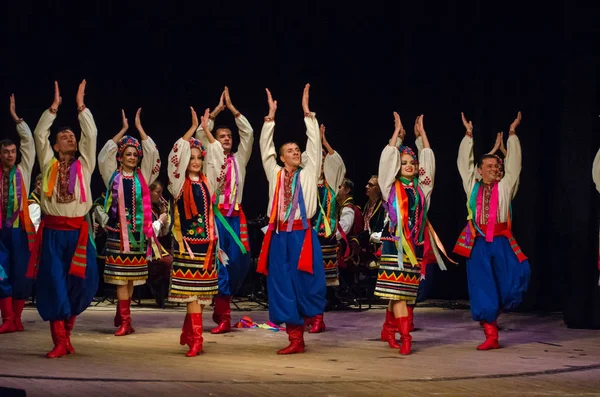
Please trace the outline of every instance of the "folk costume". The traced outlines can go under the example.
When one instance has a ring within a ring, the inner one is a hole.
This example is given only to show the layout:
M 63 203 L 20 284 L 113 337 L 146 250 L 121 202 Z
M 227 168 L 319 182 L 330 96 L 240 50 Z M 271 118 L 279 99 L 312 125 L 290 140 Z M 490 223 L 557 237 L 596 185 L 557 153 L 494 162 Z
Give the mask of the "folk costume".
M 262 161 L 269 184 L 269 224 L 262 246 L 256 271 L 267 276 L 269 312 L 270 321 L 276 324 L 286 323 L 286 329 L 290 342 L 288 347 L 279 351 L 278 354 L 300 353 L 304 351 L 304 321 L 324 312 L 326 301 L 326 287 L 322 253 L 318 241 L 318 236 L 310 221 L 317 211 L 318 184 L 321 160 L 321 145 L 319 125 L 313 113 L 304 117 L 308 137 L 306 150 L 308 161 L 301 167 L 291 172 L 277 164 L 277 154 L 273 141 L 273 135 L 275 124 L 272 119 L 266 118 L 261 132 L 260 143 Z
M 104 210 L 108 215 L 108 221 L 104 228 L 106 232 L 104 283 L 116 285 L 127 285 L 131 281 L 134 286 L 144 284 L 148 277 L 148 259 L 152 257 L 151 243 L 156 240 L 152 224 L 152 213 L 149 186 L 158 176 L 161 164 L 158 150 L 153 140 L 149 137 L 141 142 L 131 136 L 125 135 L 116 144 L 112 139 L 108 140 L 98 155 L 98 167 L 106 187 Z M 126 300 L 118 300 L 114 324 L 117 329 L 114 336 L 123 336 L 134 332 L 131 322 L 130 306 L 131 299 Z M 133 147 L 137 152 L 140 165 L 132 172 L 125 171 L 119 164 L 127 147 Z
M 39 313 L 44 321 L 49 321 L 55 348 L 46 355 L 50 359 L 74 353 L 70 338 L 77 316 L 89 306 L 98 288 L 98 273 L 95 247 L 89 233 L 89 226 L 84 217 L 90 210 L 93 204 L 90 187 L 91 176 L 96 164 L 96 147 L 97 129 L 90 109 L 84 108 L 79 111 L 79 120 L 81 128 L 81 137 L 78 143 L 79 157 L 60 160 L 55 157 L 49 138 L 51 127 L 57 114 L 48 110 L 43 113 L 34 132 L 34 137 L 38 159 L 43 175 L 41 205 L 43 217 L 37 233 L 29 264 L 28 277 L 37 277 L 36 288 L 36 305 Z
M 444 271 L 445 265 L 439 253 L 438 246 L 442 248 L 428 220 L 427 215 L 434 183 L 435 171 L 435 157 L 431 148 L 423 148 L 419 153 L 419 160 L 410 148 L 403 146 L 397 147 L 387 145 L 384 149 L 381 156 L 379 168 L 379 182 L 385 207 L 390 220 L 381 237 L 382 245 L 381 261 L 376 284 L 375 295 L 395 301 L 404 300 L 413 305 L 416 299 L 420 282 L 426 273 L 426 264 L 436 260 Z M 395 340 L 396 327 L 401 336 L 401 354 L 409 354 L 412 340 L 410 327 L 411 321 L 410 316 L 395 318 L 393 311 L 386 310 L 386 319 L 383 326 L 382 339 L 386 340 L 393 349 L 399 347 Z M 419 166 L 418 174 L 413 178 L 400 177 L 401 157 L 405 153 L 411 155 Z
M 498 348 L 498 330 L 496 320 L 500 311 L 514 308 L 521 303 L 523 295 L 527 289 L 530 275 L 529 262 L 512 235 L 511 226 L 511 201 L 519 179 L 522 158 L 519 138 L 513 133 L 507 140 L 507 156 L 505 160 L 505 173 L 503 179 L 487 185 L 477 178 L 478 174 L 475 165 L 473 151 L 473 139 L 468 134 L 464 137 L 460 145 L 457 163 L 467 198 L 467 225 L 461 234 L 455 247 L 454 252 L 467 258 L 467 276 L 472 318 L 476 321 L 483 321 L 486 341 L 477 348 L 483 350 Z
M 212 143 L 205 143 L 207 155 L 205 165 L 205 170 L 212 169 L 211 172 L 217 175 L 217 184 L 211 200 L 214 206 L 215 222 L 218 231 L 220 248 L 226 253 L 228 258 L 227 265 L 219 267 L 219 293 L 214 299 L 213 321 L 218 325 L 210 331 L 214 334 L 225 333 L 231 331 L 231 299 L 241 288 L 247 275 L 250 265 L 250 249 L 246 217 L 242 208 L 242 198 L 247 166 L 252 150 L 252 146 L 254 141 L 253 130 L 249 122 L 241 113 L 236 113 L 235 120 L 240 136 L 240 142 L 236 151 L 226 154 L 220 142 L 216 140 Z M 196 136 L 206 138 L 204 132 L 200 129 Z M 209 128 L 214 124 L 210 119 Z
M 21 119 L 16 123 L 18 133 L 20 137 L 20 147 L 21 161 L 8 170 L 0 169 L 0 193 L 1 197 L 0 228 L 0 308 L 2 319 L 0 334 L 24 330 L 21 315 L 27 298 L 31 295 L 32 287 L 32 280 L 26 277 L 31 248 L 35 234 L 35 229 L 29 215 L 28 194 L 32 171 L 35 161 L 35 147 L 32 134 L 27 124 Z
M 216 183 L 215 175 L 201 173 L 200 177 L 192 179 L 187 173 L 192 148 L 199 149 L 205 159 L 206 153 L 200 141 L 196 139 L 185 140 L 181 138 L 175 144 L 169 155 L 168 170 L 169 183 L 168 188 L 175 201 L 172 235 L 173 259 L 168 301 L 182 303 L 197 302 L 201 305 L 209 305 L 218 292 L 217 237 L 213 208 L 211 204 L 212 192 Z M 180 339 L 180 345 L 188 344 L 190 348 L 186 356 L 195 356 L 202 352 L 202 313 L 187 313 L 184 322 Z
M 338 246 L 336 238 L 336 231 L 338 227 L 338 211 L 336 198 L 337 192 L 346 174 L 346 169 L 342 158 L 337 151 L 332 154 L 328 154 L 325 150 L 322 150 L 322 159 L 320 175 L 317 190 L 317 210 L 311 221 L 313 227 L 317 233 L 322 253 L 325 277 L 327 287 L 335 287 L 339 286 L 339 270 L 337 261 L 338 253 Z M 326 327 L 323 318 L 323 312 L 307 320 L 306 325 L 310 326 L 309 333 L 318 333 L 324 331 Z M 302 163 L 305 164 L 310 161 L 306 152 L 302 152 Z

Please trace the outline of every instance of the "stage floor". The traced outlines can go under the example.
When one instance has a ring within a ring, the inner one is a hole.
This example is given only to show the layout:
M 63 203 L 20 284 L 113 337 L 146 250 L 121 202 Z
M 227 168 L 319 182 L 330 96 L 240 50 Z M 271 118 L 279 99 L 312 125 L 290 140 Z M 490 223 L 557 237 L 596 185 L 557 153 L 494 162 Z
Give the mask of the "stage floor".
M 506 314 L 499 317 L 501 350 L 478 352 L 474 347 L 484 339 L 483 330 L 471 320 L 469 310 L 434 308 L 416 308 L 415 323 L 418 329 L 413 334 L 413 355 L 401 356 L 378 339 L 384 315 L 382 307 L 364 311 L 335 311 L 325 313 L 326 332 L 314 335 L 306 334 L 307 353 L 287 356 L 275 355 L 276 350 L 287 345 L 287 334 L 260 329 L 237 329 L 226 335 L 210 335 L 210 328 L 214 326 L 209 312 L 204 315 L 204 354 L 194 358 L 184 357 L 186 349 L 178 344 L 184 313 L 183 308 L 154 309 L 149 307 L 132 307 L 135 335 L 114 338 L 112 324 L 115 305 L 104 304 L 89 309 L 79 317 L 72 339 L 77 354 L 50 361 L 43 356 L 52 346 L 48 324 L 41 321 L 34 307 L 27 307 L 23 314 L 26 332 L 0 335 L 0 386 L 25 389 L 28 396 L 199 396 L 271 396 L 275 395 L 312 396 L 408 396 L 441 395 L 445 396 L 484 395 L 600 395 L 600 331 L 567 329 L 559 314 Z M 233 311 L 234 321 L 246 314 L 259 323 L 268 321 L 267 312 L 247 303 L 250 312 Z

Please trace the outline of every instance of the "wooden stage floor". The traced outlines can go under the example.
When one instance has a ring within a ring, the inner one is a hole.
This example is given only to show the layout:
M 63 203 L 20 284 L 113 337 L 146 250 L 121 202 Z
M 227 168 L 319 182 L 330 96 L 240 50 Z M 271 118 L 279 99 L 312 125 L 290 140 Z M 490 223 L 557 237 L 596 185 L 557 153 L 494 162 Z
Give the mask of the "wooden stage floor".
M 0 387 L 25 389 L 28 396 L 178 396 L 329 396 L 536 396 L 600 395 L 600 331 L 567 329 L 560 314 L 514 313 L 500 316 L 500 341 L 503 349 L 479 353 L 474 347 L 484 339 L 483 331 L 465 309 L 419 308 L 415 309 L 415 322 L 418 330 L 413 333 L 413 355 L 401 356 L 378 339 L 384 315 L 382 307 L 364 311 L 335 311 L 325 313 L 327 331 L 317 335 L 306 334 L 307 351 L 303 355 L 277 356 L 274 351 L 287 345 L 287 334 L 260 329 L 237 329 L 226 335 L 212 335 L 208 332 L 213 325 L 210 313 L 204 315 L 204 354 L 194 358 L 184 357 L 186 349 L 178 344 L 184 313 L 183 308 L 154 309 L 149 307 L 132 307 L 133 325 L 137 332 L 127 337 L 114 337 L 112 323 L 115 306 L 104 304 L 89 309 L 79 317 L 72 339 L 77 354 L 51 361 L 43 356 L 52 347 L 48 323 L 42 322 L 33 306 L 24 310 L 25 332 L 0 335 Z M 234 321 L 247 314 L 256 322 L 267 322 L 268 314 L 257 307 L 245 305 L 250 312 L 232 311 Z

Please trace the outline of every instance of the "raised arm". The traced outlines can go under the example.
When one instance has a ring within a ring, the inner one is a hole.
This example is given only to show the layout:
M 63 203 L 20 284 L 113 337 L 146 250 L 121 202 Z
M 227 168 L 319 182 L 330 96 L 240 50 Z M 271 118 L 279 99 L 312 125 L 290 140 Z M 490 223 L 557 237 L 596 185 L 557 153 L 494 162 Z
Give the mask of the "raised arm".
M 168 189 L 175 201 L 180 197 L 186 177 L 186 174 L 191 155 L 191 150 L 189 140 L 191 138 L 198 127 L 198 117 L 192 106 L 190 107 L 192 118 L 192 125 L 188 131 L 174 145 L 168 157 L 168 177 L 169 181 L 168 185 Z
M 427 134 L 424 128 L 424 124 L 423 122 L 424 116 L 420 115 L 417 119 L 416 123 L 415 132 L 418 140 L 421 140 L 423 147 L 418 150 L 419 166 L 419 184 L 427 201 L 428 206 L 430 197 L 430 196 L 434 186 L 435 174 L 435 158 L 433 150 L 430 147 Z
M 97 133 L 97 128 L 91 112 L 85 105 L 84 100 L 86 84 L 86 80 L 83 80 L 79 86 L 76 98 L 77 104 L 77 109 L 79 113 L 78 119 L 79 119 L 81 130 L 81 136 L 79 144 L 80 160 L 83 166 L 87 167 L 89 178 L 95 169 L 96 161 Z
M 237 109 L 232 103 L 228 87 L 225 87 L 224 93 L 225 97 L 225 102 L 227 107 L 235 117 L 236 127 L 237 125 L 240 137 L 240 141 L 235 155 L 236 159 L 241 166 L 245 167 L 247 164 L 251 155 L 253 142 L 254 142 L 253 129 L 248 121 Z
M 269 108 L 269 114 L 264 118 L 264 122 L 259 141 L 261 154 L 261 158 L 268 181 L 271 182 L 271 178 L 275 176 L 281 167 L 277 163 L 277 152 L 276 152 L 273 140 L 275 121 L 274 121 L 277 108 L 277 101 L 273 99 L 270 92 L 267 88 L 266 90 Z
M 20 143 L 19 148 L 21 156 L 21 161 L 18 166 L 23 170 L 22 174 L 27 191 L 27 195 L 29 193 L 30 185 L 31 175 L 35 162 L 35 146 L 32 133 L 28 125 L 22 118 L 19 118 L 16 112 L 16 107 L 14 94 L 12 94 L 10 98 L 10 112 L 12 117 L 16 124 L 16 128 L 20 138 Z
M 214 121 L 221 111 L 225 109 L 224 99 L 225 101 L 225 91 L 223 91 L 220 97 L 218 105 L 210 112 L 209 117 L 206 124 L 209 128 L 205 128 L 201 123 L 198 127 L 196 133 L 196 139 L 200 140 L 203 146 L 207 148 L 209 144 L 213 143 L 215 139 L 211 133 L 214 127 Z
M 111 178 L 118 166 L 116 156 L 118 149 L 118 143 L 128 129 L 128 122 L 123 109 L 122 110 L 122 127 L 118 133 L 111 139 L 107 141 L 98 154 L 98 168 L 104 182 L 105 186 L 108 186 Z
M 50 108 L 43 113 L 34 131 L 34 141 L 39 164 L 42 171 L 50 162 L 54 156 L 52 146 L 49 140 L 50 134 L 50 129 L 56 117 L 61 101 L 59 86 L 57 80 L 54 83 L 54 100 Z
M 397 147 L 400 142 L 400 145 L 405 134 L 400 118 L 397 112 L 394 112 L 394 131 L 388 145 L 384 148 L 380 157 L 378 182 L 381 190 L 383 200 L 387 202 L 392 187 L 396 179 L 396 176 L 400 170 L 401 164 L 401 157 Z
M 505 172 L 503 182 L 510 190 L 512 192 L 518 183 L 522 166 L 522 155 L 520 141 L 516 133 L 516 129 L 520 123 L 521 119 L 521 112 L 518 112 L 517 118 L 513 122 L 510 127 L 509 137 L 507 141 L 507 151 L 509 154 L 505 160 L 505 166 L 504 164 Z
M 157 179 L 159 175 L 161 163 L 158 149 L 154 141 L 147 134 L 143 128 L 141 121 L 141 112 L 142 108 L 139 108 L 136 113 L 135 121 L 135 125 L 140 135 L 143 157 L 140 166 L 142 174 L 148 185 L 152 184 Z M 124 117 L 124 122 L 128 121 Z
M 321 139 L 318 122 L 314 113 L 310 111 L 309 104 L 309 98 L 310 84 L 306 84 L 303 92 L 302 105 L 304 113 L 304 122 L 305 120 L 307 138 L 306 153 L 308 161 L 304 165 L 303 171 L 313 175 L 315 179 L 315 186 L 319 179 L 321 172 L 320 172 L 322 160 Z
M 600 149 L 599 149 L 595 157 L 593 162 L 592 173 L 592 177 L 598 191 L 599 193 L 600 191 Z
M 497 135 L 494 147 L 492 149 L 488 154 L 494 155 L 499 149 L 505 158 L 507 156 L 507 152 L 503 142 L 503 132 L 498 132 Z
M 341 184 L 345 176 L 346 172 L 345 164 L 338 152 L 334 151 L 325 138 L 325 126 L 321 123 L 320 130 L 321 138 L 323 146 L 325 147 L 328 153 L 323 162 L 323 168 L 325 179 L 331 188 L 332 187 L 337 193 L 337 190 Z
M 467 120 L 462 112 L 461 113 L 462 120 L 466 130 L 465 135 L 459 147 L 459 150 L 457 162 L 458 169 L 463 183 L 463 187 L 467 195 L 469 195 L 473 186 L 475 179 L 475 165 L 473 149 L 473 140 L 472 136 L 473 128 L 472 122 Z

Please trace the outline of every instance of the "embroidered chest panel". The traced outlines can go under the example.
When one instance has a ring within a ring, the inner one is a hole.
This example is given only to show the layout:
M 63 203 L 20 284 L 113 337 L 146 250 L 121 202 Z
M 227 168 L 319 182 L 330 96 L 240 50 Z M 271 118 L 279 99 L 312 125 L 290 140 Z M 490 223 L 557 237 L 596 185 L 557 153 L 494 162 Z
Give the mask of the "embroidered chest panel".
M 64 160 L 59 161 L 58 168 L 58 194 L 56 199 L 57 203 L 67 204 L 72 202 L 76 200 L 74 190 L 71 194 L 69 191 L 69 183 L 71 178 L 76 178 L 76 173 L 72 166 L 74 159 Z M 75 185 L 73 182 L 73 186 Z
M 181 230 L 183 238 L 192 242 L 209 242 L 209 232 L 210 202 L 210 197 L 208 187 L 200 181 L 192 181 L 192 189 L 194 200 L 198 214 L 190 219 L 185 219 L 185 211 L 183 201 L 185 200 L 181 199 L 177 203 L 181 221 Z
M 137 224 L 136 219 L 137 215 L 137 202 L 136 204 L 137 191 L 134 176 L 128 176 L 122 175 L 121 183 L 123 184 L 124 205 L 126 214 L 126 218 L 130 226 L 132 232 L 137 232 Z M 112 213 L 112 211 L 109 211 L 110 218 L 107 227 L 108 229 L 113 228 L 117 231 L 120 230 L 120 226 L 118 215 Z M 118 204 L 118 196 L 113 193 L 113 198 Z
M 2 205 L 1 212 L 2 210 L 2 219 L 6 219 L 9 199 L 9 193 L 10 185 L 9 187 L 10 179 L 9 181 L 10 172 L 3 172 L 2 175 L 1 187 L 2 201 L 1 205 Z

